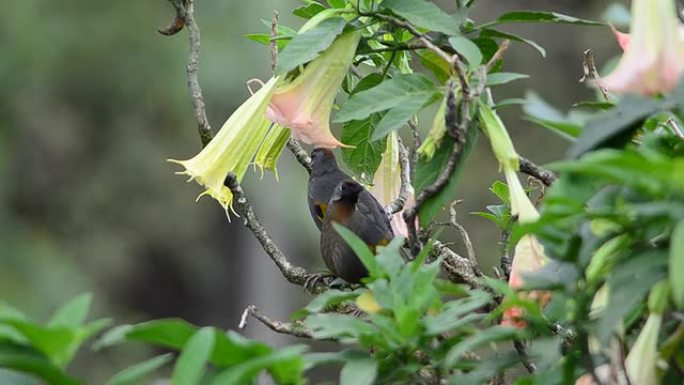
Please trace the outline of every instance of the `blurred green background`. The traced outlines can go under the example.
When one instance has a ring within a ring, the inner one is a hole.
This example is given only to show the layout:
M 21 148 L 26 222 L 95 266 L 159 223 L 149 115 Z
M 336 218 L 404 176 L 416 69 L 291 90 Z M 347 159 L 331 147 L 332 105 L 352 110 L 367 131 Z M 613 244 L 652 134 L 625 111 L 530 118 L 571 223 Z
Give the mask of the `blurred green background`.
M 200 187 L 173 173 L 179 169 L 164 160 L 190 158 L 200 149 L 185 81 L 186 32 L 168 38 L 155 32 L 173 17 L 172 7 L 165 0 L 70 1 L 28 0 L 4 3 L 0 18 L 0 252 L 0 299 L 42 318 L 71 296 L 89 290 L 95 294 L 95 315 L 112 317 L 117 324 L 163 317 L 181 317 L 195 323 L 236 329 L 242 309 L 253 303 L 269 316 L 283 319 L 309 299 L 300 289 L 285 282 L 238 218 L 229 223 L 219 205 L 207 198 L 195 203 Z M 299 2 L 295 0 L 196 0 L 196 14 L 203 40 L 200 74 L 210 121 L 215 130 L 248 95 L 245 80 L 269 77 L 269 49 L 242 37 L 247 33 L 267 32 L 260 19 L 270 20 L 272 10 L 280 10 L 282 24 L 297 28 L 304 22 L 288 14 Z M 548 50 L 546 60 L 529 47 L 514 44 L 506 56 L 505 71 L 529 73 L 533 77 L 498 89 L 495 98 L 522 97 L 529 88 L 563 110 L 591 96 L 593 92 L 577 82 L 582 74 L 582 51 L 593 47 L 600 65 L 619 52 L 609 29 L 537 24 L 512 26 L 507 29 L 536 40 Z M 257 172 L 248 175 L 244 184 L 257 213 L 292 261 L 316 272 L 324 267 L 318 253 L 317 232 L 305 204 L 307 174 L 286 151 L 279 164 L 280 182 L 269 173 L 260 181 Z M 486 188 L 500 175 L 484 140 L 480 141 L 465 171 L 458 198 L 464 200 L 460 219 L 470 232 L 480 259 L 487 264 L 496 258 L 499 236 L 494 225 L 470 213 L 496 201 Z M 563 157 L 568 142 L 522 119 L 519 106 L 506 109 L 502 114 L 520 153 L 541 163 Z M 470 17 L 482 23 L 505 11 L 519 9 L 553 10 L 581 17 L 599 19 L 610 1 L 480 0 Z M 80 358 L 75 371 L 96 383 L 120 361 L 131 363 L 130 356 L 107 352 Z M 251 322 L 244 334 L 276 344 L 288 341 Z M 432 117 L 420 119 L 426 133 Z M 453 10 L 453 1 L 441 3 Z

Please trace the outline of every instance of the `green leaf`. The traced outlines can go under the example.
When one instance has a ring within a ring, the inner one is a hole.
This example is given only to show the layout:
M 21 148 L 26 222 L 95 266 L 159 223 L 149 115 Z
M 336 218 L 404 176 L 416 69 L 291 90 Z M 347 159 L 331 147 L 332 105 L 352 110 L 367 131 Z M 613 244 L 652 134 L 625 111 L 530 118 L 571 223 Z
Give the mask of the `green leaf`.
M 486 86 L 491 87 L 495 86 L 509 83 L 516 80 L 525 79 L 530 77 L 526 74 L 516 73 L 502 72 L 498 72 L 487 75 Z
M 374 113 L 386 110 L 400 105 L 411 99 L 416 95 L 434 92 L 434 86 L 432 82 L 423 75 L 417 74 L 402 74 L 387 80 L 374 87 L 357 93 L 353 95 L 342 105 L 333 118 L 333 122 L 341 123 L 353 120 L 362 120 Z
M 669 261 L 669 276 L 673 299 L 678 308 L 684 309 L 684 221 L 680 221 L 673 231 L 671 238 Z
M 447 204 L 453 201 L 458 184 L 460 175 L 465 165 L 465 161 L 468 157 L 477 139 L 478 130 L 476 124 L 471 124 L 468 130 L 468 136 L 465 144 L 458 157 L 457 165 L 452 175 L 444 189 L 438 194 L 427 200 L 422 206 L 419 213 L 419 221 L 422 223 L 429 223 L 436 214 Z M 451 154 L 454 142 L 450 137 L 446 137 L 432 158 L 428 160 L 423 157 L 419 158 L 414 185 L 418 194 L 424 189 L 433 183 L 438 177 L 441 171 L 446 165 Z
M 461 36 L 455 36 L 449 38 L 449 42 L 456 52 L 466 60 L 471 70 L 475 69 L 482 63 L 483 57 L 482 53 L 479 47 L 469 39 L 465 37 Z
M 381 5 L 384 8 L 388 9 L 407 20 L 416 26 L 444 33 L 448 35 L 455 35 L 459 33 L 461 22 L 445 12 L 432 2 L 421 0 L 384 0 Z
M 346 1 L 344 0 L 327 0 L 328 5 L 332 8 L 345 8 L 346 4 Z
M 374 383 L 378 370 L 376 361 L 371 358 L 365 358 L 361 359 L 356 359 L 348 361 L 341 370 L 340 377 L 340 385 L 371 385 Z
M 92 300 L 92 294 L 88 293 L 77 296 L 73 299 L 56 311 L 48 323 L 48 327 L 61 327 L 76 328 L 82 325 L 86 318 L 90 308 Z
M 608 343 L 616 328 L 622 322 L 624 317 L 640 303 L 656 283 L 666 277 L 667 255 L 660 251 L 650 251 L 639 255 L 616 266 L 608 280 L 609 294 L 609 299 L 602 318 L 598 322 L 596 335 L 601 343 Z
M 527 93 L 523 110 L 527 115 L 526 119 L 542 126 L 550 129 L 568 139 L 573 139 L 581 135 L 582 128 L 580 124 L 569 120 L 564 114 L 548 103 L 536 94 L 532 92 Z
M 11 343 L 0 343 L 0 367 L 9 369 L 33 375 L 43 380 L 50 385 L 81 385 L 80 381 L 70 377 L 59 368 L 54 365 L 43 355 L 34 349 Z
M 450 64 L 446 62 L 443 58 L 434 52 L 430 50 L 425 49 L 421 49 L 414 52 L 419 56 L 421 64 L 429 70 L 432 71 L 431 72 L 439 82 L 444 83 L 451 77 L 450 72 Z
M 141 380 L 151 373 L 173 360 L 173 353 L 167 353 L 165 354 L 159 355 L 129 367 L 119 372 L 110 379 L 105 385 L 132 385 L 139 384 Z
M 472 351 L 486 344 L 504 340 L 511 340 L 520 336 L 521 332 L 515 328 L 499 326 L 496 326 L 488 329 L 478 331 L 473 335 L 466 338 L 449 350 L 445 359 L 446 364 L 448 367 L 452 367 L 456 364 L 463 354 L 469 351 Z
M 5 323 L 12 327 L 20 333 L 37 349 L 43 353 L 52 360 L 55 364 L 62 365 L 66 363 L 61 361 L 75 337 L 74 330 L 63 328 L 48 328 L 25 321 L 11 320 Z
M 600 113 L 593 119 L 588 121 L 585 128 L 575 144 L 569 152 L 569 156 L 576 157 L 585 153 L 602 147 L 611 146 L 621 146 L 626 142 L 631 141 L 632 134 L 641 127 L 641 123 L 651 115 L 657 112 L 665 106 L 658 100 L 644 98 L 633 95 L 625 95 L 620 101 L 617 107 Z
M 293 14 L 306 19 L 310 19 L 317 14 L 325 9 L 325 7 L 314 1 L 312 1 L 307 4 L 297 8 L 293 10 Z
M 341 137 L 342 142 L 356 147 L 350 148 L 342 148 L 342 159 L 356 178 L 364 183 L 371 183 L 374 175 L 381 161 L 386 145 L 386 140 L 375 140 L 371 139 L 378 119 L 377 115 L 372 115 L 364 119 L 349 121 L 343 125 Z
M 374 257 L 373 253 L 366 243 L 362 240 L 353 232 L 347 228 L 334 222 L 333 227 L 337 232 L 352 249 L 362 262 L 369 272 L 370 276 L 375 276 L 379 275 L 380 267 Z
M 384 138 L 391 132 L 400 128 L 412 117 L 420 111 L 433 97 L 433 93 L 427 91 L 426 93 L 416 94 L 406 100 L 401 104 L 388 110 L 374 129 L 371 140 L 374 141 Z
M 538 51 L 543 58 L 547 57 L 546 56 L 546 52 L 544 48 L 534 41 L 514 34 L 500 31 L 492 29 L 484 29 L 480 34 L 481 37 L 498 38 L 508 39 L 514 41 L 526 44 Z
M 495 25 L 511 23 L 557 23 L 583 25 L 604 26 L 606 23 L 577 18 L 555 12 L 533 11 L 513 11 L 499 16 L 496 20 L 477 27 L 475 29 L 483 29 Z
M 343 302 L 355 297 L 359 294 L 359 290 L 349 291 L 344 291 L 336 290 L 330 289 L 317 296 L 305 307 L 305 310 L 310 313 L 317 313 L 321 312 L 331 305 L 335 305 Z
M 338 339 L 347 339 L 351 338 L 356 339 L 364 335 L 373 335 L 379 332 L 377 327 L 371 324 L 361 320 L 356 317 L 348 315 L 325 313 L 327 314 L 317 314 L 307 317 L 304 321 L 304 326 L 308 329 L 312 331 L 313 336 L 317 339 L 327 339 L 331 338 Z
M 182 349 L 198 328 L 182 320 L 176 319 L 162 319 L 134 325 L 123 325 L 113 329 L 100 338 L 94 346 L 95 350 L 133 340 L 150 343 L 178 350 Z M 215 329 L 215 345 L 210 360 L 212 364 L 220 366 L 227 366 L 236 364 L 253 357 L 267 353 L 271 349 L 266 345 L 259 342 L 247 340 L 232 332 L 225 333 Z
M 176 363 L 172 376 L 172 385 L 198 385 L 202 377 L 205 366 L 212 353 L 215 342 L 215 330 L 210 327 L 205 327 L 196 332 L 186 343 Z
M 312 28 L 300 34 L 295 35 L 279 56 L 279 61 L 276 70 L 276 74 L 282 75 L 292 70 L 300 65 L 307 63 L 316 58 L 318 54 L 328 48 L 336 38 L 343 31 L 345 24 L 344 19 L 337 17 L 333 17 L 324 20 Z
M 260 356 L 256 357 L 224 370 L 216 375 L 210 384 L 215 385 L 239 385 L 248 384 L 262 371 L 279 364 L 286 364 L 294 369 L 303 367 L 302 362 L 301 354 L 306 350 L 306 346 L 291 346 Z M 301 384 L 301 380 L 294 382 L 290 381 L 289 384 Z M 283 375 L 282 368 L 279 374 Z

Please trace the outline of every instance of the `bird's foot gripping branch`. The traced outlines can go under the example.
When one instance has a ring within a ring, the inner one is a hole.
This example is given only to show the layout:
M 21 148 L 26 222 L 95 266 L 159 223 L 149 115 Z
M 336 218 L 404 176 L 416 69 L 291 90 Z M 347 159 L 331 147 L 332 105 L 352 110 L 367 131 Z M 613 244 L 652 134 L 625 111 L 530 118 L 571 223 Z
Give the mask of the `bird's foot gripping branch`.
M 307 288 L 316 296 L 285 323 L 250 305 L 238 327 L 247 327 L 250 316 L 275 331 L 300 338 L 304 344 L 277 349 L 214 327 L 199 328 L 174 318 L 112 328 L 96 344 L 101 350 L 128 341 L 141 341 L 180 352 L 179 356 L 161 355 L 118 373 L 109 384 L 127 384 L 173 361 L 173 385 L 254 383 L 265 372 L 278 384 L 306 384 L 309 369 L 331 363 L 340 366 L 340 384 L 677 384 L 684 374 L 684 140 L 681 129 L 684 112 L 684 68 L 675 61 L 682 48 L 674 0 L 633 0 L 629 36 L 618 34 L 625 51 L 616 69 L 605 78 L 585 59 L 588 85 L 596 90 L 596 100 L 576 101 L 568 115 L 560 112 L 539 98 L 499 100 L 498 88 L 529 75 L 506 72 L 505 56 L 524 44 L 545 56 L 547 51 L 533 41 L 506 31 L 509 23 L 531 23 L 550 32 L 558 22 L 581 28 L 609 29 L 608 24 L 545 11 L 516 11 L 479 21 L 469 15 L 472 8 L 486 5 L 475 0 L 458 0 L 443 8 L 428 0 L 352 0 L 306 1 L 292 13 L 306 20 L 299 32 L 278 24 L 275 16 L 269 33 L 248 35 L 250 39 L 269 45 L 274 74 L 229 116 L 214 138 L 206 116 L 198 74 L 200 37 L 192 0 L 171 0 L 177 15 L 163 34 L 172 35 L 186 27 L 190 44 L 187 67 L 188 85 L 203 149 L 194 157 L 178 164 L 227 210 L 240 216 L 287 281 Z M 291 263 L 257 218 L 258 205 L 239 184 L 253 163 L 273 172 L 286 146 L 309 174 L 309 184 L 299 195 L 309 203 L 312 227 L 320 229 L 320 241 L 311 245 L 336 278 L 334 285 Z M 105 325 L 84 322 L 90 300 L 79 297 L 44 325 L 0 304 L 0 364 L 56 384 L 79 384 L 63 370 L 80 344 Z M 478 188 L 498 201 L 475 214 L 490 221 L 498 248 L 476 247 L 456 214 L 463 169 L 484 167 L 468 161 L 477 138 L 487 141 L 503 179 Z M 531 161 L 538 154 L 519 154 L 501 115 L 520 103 L 526 118 L 569 139 L 570 151 L 544 168 Z M 324 354 L 310 351 L 313 341 L 335 341 Z M 483 265 L 495 248 L 500 252 L 493 263 Z M 527 186 L 519 172 L 532 178 Z

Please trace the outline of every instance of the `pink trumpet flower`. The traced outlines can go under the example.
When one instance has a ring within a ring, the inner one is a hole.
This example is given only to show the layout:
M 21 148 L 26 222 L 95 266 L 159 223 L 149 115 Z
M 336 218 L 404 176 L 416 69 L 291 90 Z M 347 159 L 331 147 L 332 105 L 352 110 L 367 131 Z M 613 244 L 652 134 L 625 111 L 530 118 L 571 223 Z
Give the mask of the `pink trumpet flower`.
M 356 31 L 341 35 L 323 52 L 319 56 L 304 67 L 294 79 L 281 79 L 272 96 L 266 115 L 272 121 L 291 130 L 294 137 L 316 147 L 334 148 L 345 145 L 338 141 L 330 132 L 329 120 L 334 101 L 340 86 L 353 60 L 360 37 L 360 32 Z
M 614 93 L 634 93 L 648 96 L 673 91 L 684 69 L 684 41 L 680 35 L 681 26 L 677 18 L 675 0 L 633 0 L 632 5 L 632 21 L 629 35 L 614 30 L 619 44 L 625 51 L 616 68 L 606 77 L 601 82 L 602 86 Z

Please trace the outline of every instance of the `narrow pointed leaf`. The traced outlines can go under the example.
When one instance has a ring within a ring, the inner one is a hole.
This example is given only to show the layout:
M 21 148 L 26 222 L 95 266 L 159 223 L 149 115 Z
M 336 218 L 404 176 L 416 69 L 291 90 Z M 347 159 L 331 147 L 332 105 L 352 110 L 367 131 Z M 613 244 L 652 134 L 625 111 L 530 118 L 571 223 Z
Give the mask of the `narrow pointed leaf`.
M 381 6 L 392 11 L 398 15 L 404 18 L 416 26 L 444 33 L 448 35 L 454 35 L 459 33 L 459 29 L 462 21 L 448 14 L 432 2 L 421 0 L 386 0 L 382 2 Z
M 322 21 L 317 25 L 310 29 L 302 33 L 295 35 L 280 55 L 278 64 L 275 71 L 279 75 L 285 74 L 298 66 L 309 62 L 317 57 L 319 53 L 329 47 L 338 35 L 342 33 L 345 25 L 344 19 L 338 17 L 334 17 Z
M 185 345 L 179 358 L 175 366 L 172 377 L 172 385 L 197 385 L 201 380 L 205 366 L 210 357 L 214 347 L 215 341 L 215 332 L 213 328 L 205 327 L 196 332 L 188 341 Z
M 141 382 L 146 376 L 170 362 L 173 358 L 173 353 L 167 353 L 152 358 L 127 368 L 114 375 L 105 385 L 132 385 L 141 384 Z

